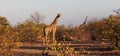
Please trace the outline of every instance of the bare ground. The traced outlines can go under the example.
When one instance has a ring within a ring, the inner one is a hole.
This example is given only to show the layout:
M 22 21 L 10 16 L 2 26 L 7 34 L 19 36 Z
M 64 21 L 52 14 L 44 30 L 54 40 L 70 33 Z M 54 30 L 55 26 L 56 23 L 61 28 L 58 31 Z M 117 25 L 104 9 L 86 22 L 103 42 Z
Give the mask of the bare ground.
M 120 50 L 116 50 L 112 51 L 114 50 L 107 48 L 111 46 L 111 44 L 109 43 L 105 44 L 107 43 L 101 43 L 103 42 L 99 43 L 95 42 L 95 43 L 79 42 L 75 43 L 73 42 L 69 42 L 71 43 L 73 43 L 69 45 L 69 46 L 74 48 L 75 50 L 80 52 L 81 54 L 77 56 L 112 56 L 110 55 L 115 56 L 120 56 Z M 50 56 L 56 56 L 56 52 L 51 50 L 52 49 L 47 49 L 46 51 L 46 47 L 45 44 L 44 46 L 42 42 L 39 42 L 35 43 L 23 43 L 22 47 L 21 45 L 20 47 L 21 48 L 8 50 L 6 51 L 7 55 L 3 54 L 2 55 L 2 51 L 0 56 L 13 56 L 11 55 L 18 56 L 43 56 L 40 54 L 44 53 L 48 53 L 49 55 Z M 86 51 L 90 53 L 86 53 L 79 50 L 79 47 L 80 49 L 82 45 Z M 8 54 L 11 53 L 13 54 Z

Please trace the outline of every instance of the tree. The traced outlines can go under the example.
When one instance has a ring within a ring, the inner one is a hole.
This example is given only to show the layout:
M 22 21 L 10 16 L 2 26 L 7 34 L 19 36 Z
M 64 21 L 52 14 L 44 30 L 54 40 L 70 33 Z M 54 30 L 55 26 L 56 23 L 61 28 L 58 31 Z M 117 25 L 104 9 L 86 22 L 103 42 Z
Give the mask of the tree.
M 64 37 L 65 33 L 65 32 L 67 28 L 66 29 L 65 25 L 59 25 L 58 27 L 57 25 L 56 37 L 57 40 L 63 40 L 65 36 Z
M 9 25 L 8 21 L 5 17 L 1 16 L 0 17 L 0 25 L 3 26 L 8 26 Z
M 120 39 L 120 30 L 119 32 L 120 28 L 120 25 L 119 27 L 120 23 L 120 16 L 119 18 L 116 16 L 112 16 L 111 18 L 111 16 L 108 18 L 104 18 L 100 20 L 92 22 L 89 23 L 88 28 L 91 34 L 92 39 L 97 40 L 107 39 L 109 41 L 113 44 L 113 47 L 118 48 L 120 47 L 119 43 Z M 114 19 L 114 20 L 113 21 L 113 19 Z
M 38 40 L 37 37 L 44 35 L 43 34 L 43 26 L 45 25 L 41 24 L 37 24 L 35 23 L 31 20 L 28 20 L 23 23 L 18 24 L 16 27 L 16 28 L 19 33 L 19 35 L 20 41 L 25 42 L 32 42 Z
M 38 12 L 33 12 L 35 13 L 31 14 L 31 17 L 34 22 L 38 24 L 40 23 L 44 23 L 44 21 L 45 17 Z
M 119 48 L 120 46 L 119 47 L 120 35 L 120 30 L 119 32 L 120 28 L 120 25 L 119 27 L 120 23 L 120 19 L 115 21 L 111 21 L 110 18 L 104 22 L 107 24 L 104 26 L 103 32 L 103 36 L 108 39 L 110 39 L 110 40 L 113 44 L 115 48 Z
M 105 25 L 102 20 L 93 19 L 95 20 L 91 20 L 88 25 L 86 29 L 87 30 L 88 28 L 88 30 L 91 35 L 91 39 L 94 40 L 101 40 L 101 37 L 102 33 L 101 35 L 102 27 Z
M 8 20 L 4 17 L 0 16 L 0 48 L 3 49 L 7 49 L 15 47 L 18 47 L 19 46 L 18 41 L 18 37 L 17 39 L 18 35 L 18 34 L 15 30 L 8 22 Z

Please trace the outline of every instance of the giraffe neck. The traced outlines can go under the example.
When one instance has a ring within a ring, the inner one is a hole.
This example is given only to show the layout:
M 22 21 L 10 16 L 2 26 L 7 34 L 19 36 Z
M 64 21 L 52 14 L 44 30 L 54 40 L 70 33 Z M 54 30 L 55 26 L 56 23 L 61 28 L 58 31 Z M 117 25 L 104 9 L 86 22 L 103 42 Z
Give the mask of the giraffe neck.
M 52 25 L 56 25 L 58 21 L 58 18 L 61 16 L 57 15 L 55 19 L 51 24 Z
M 55 20 L 49 25 L 55 25 L 55 27 L 58 21 L 59 16 L 60 18 L 60 14 L 58 14 L 55 18 Z
M 56 25 L 58 21 L 58 18 L 54 18 L 56 19 L 50 24 L 52 24 Z

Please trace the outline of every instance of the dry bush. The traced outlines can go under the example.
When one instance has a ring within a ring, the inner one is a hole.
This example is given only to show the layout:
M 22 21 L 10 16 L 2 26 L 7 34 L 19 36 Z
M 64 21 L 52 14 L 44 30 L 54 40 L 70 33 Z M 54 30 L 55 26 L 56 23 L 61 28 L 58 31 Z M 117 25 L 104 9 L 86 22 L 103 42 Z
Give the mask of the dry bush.
M 15 48 L 19 47 L 19 40 L 17 36 L 18 34 L 19 33 L 15 32 L 14 28 L 11 26 L 10 25 L 5 17 L 0 17 L 0 22 L 1 20 L 0 27 L 0 48 L 2 49 L 6 49 Z
M 43 35 L 43 30 L 44 24 L 37 24 L 32 21 L 25 21 L 25 22 L 20 24 L 16 26 L 16 28 L 19 33 L 19 35 L 20 41 L 25 42 L 33 42 L 38 40 L 37 36 L 38 37 Z

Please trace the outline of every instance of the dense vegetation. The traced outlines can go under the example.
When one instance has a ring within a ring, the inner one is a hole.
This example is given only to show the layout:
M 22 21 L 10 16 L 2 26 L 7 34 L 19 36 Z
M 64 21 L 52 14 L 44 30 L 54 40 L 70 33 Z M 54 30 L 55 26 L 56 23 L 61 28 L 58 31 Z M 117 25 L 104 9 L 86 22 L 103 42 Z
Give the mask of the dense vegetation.
M 106 41 L 111 41 L 112 44 L 113 42 L 113 47 L 117 48 L 118 50 L 120 46 L 119 39 L 120 41 L 120 15 L 118 15 L 112 16 L 112 14 L 109 18 L 105 18 L 97 20 L 92 20 L 88 22 L 89 23 L 83 26 L 69 27 L 64 26 L 66 25 L 61 25 L 57 26 L 56 38 L 58 41 L 65 40 L 73 40 L 73 38 L 75 38 L 81 41 L 101 40 L 106 39 L 108 40 Z M 5 49 L 8 48 L 6 49 L 17 47 L 19 47 L 21 41 L 22 42 L 34 42 L 38 40 L 40 40 L 40 38 L 43 38 L 43 29 L 45 25 L 44 23 L 37 23 L 32 20 L 26 20 L 25 22 L 17 24 L 18 25 L 12 26 L 10 25 L 8 20 L 4 17 L 0 16 L 0 47 L 1 49 Z

